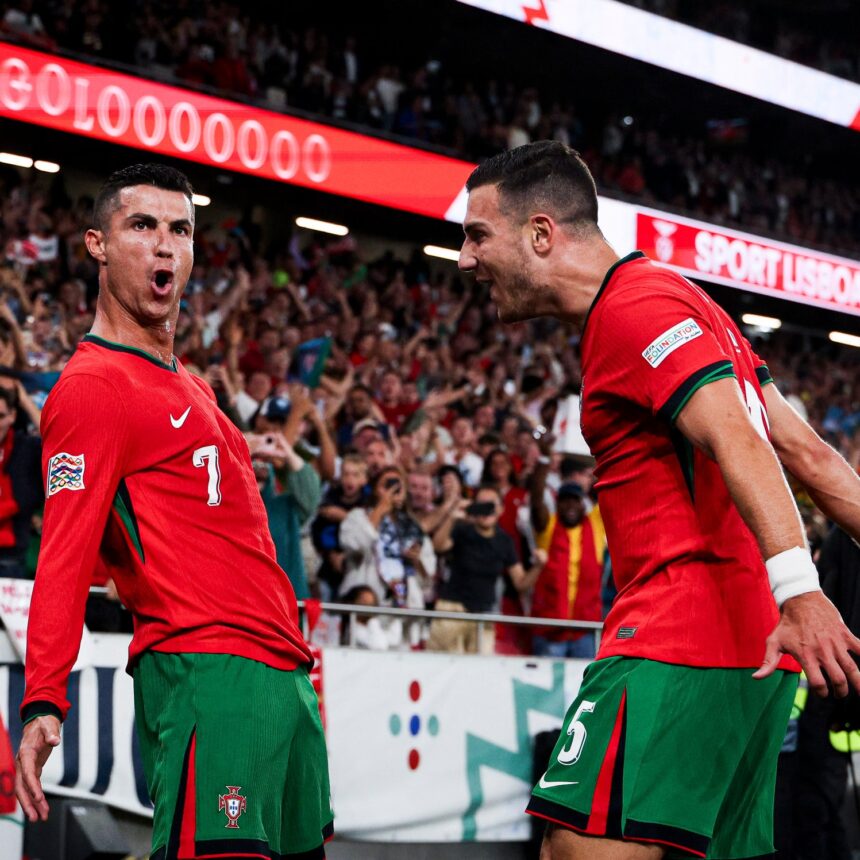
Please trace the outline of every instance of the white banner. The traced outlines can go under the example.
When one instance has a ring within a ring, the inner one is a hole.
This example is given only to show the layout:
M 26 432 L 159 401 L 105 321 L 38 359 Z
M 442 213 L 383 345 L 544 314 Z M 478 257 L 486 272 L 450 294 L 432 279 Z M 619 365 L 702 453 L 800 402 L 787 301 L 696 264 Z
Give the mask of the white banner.
M 26 649 L 27 627 L 34 583 L 33 581 L 13 578 L 0 578 L 0 617 L 5 627 L 11 643 L 22 663 L 25 659 Z M 84 626 L 79 652 L 73 669 L 78 670 L 91 663 L 92 638 L 88 629 Z
M 400 653 L 339 649 L 324 650 L 325 699 L 336 831 L 350 838 L 380 841 L 505 841 L 529 839 L 530 818 L 524 814 L 532 781 L 532 739 L 538 732 L 559 728 L 566 709 L 579 687 L 587 661 L 557 661 L 529 658 L 464 656 L 428 653 Z
M 125 672 L 129 635 L 92 634 L 92 665 L 70 675 L 68 698 L 72 705 L 62 729 L 62 744 L 51 755 L 43 771 L 43 782 L 48 792 L 75 797 L 90 797 L 130 812 L 148 816 L 152 814 L 135 733 L 132 680 Z M 24 691 L 24 671 L 5 636 L 0 651 L 0 708 L 8 729 L 13 750 L 17 751 L 22 731 L 19 710 Z
M 537 732 L 558 728 L 580 684 L 586 662 L 507 657 L 485 657 L 405 652 L 374 652 L 341 648 L 323 648 L 324 695 L 336 831 L 347 838 L 380 841 L 496 841 L 527 840 L 530 820 L 524 813 L 532 780 L 532 739 Z M 129 636 L 93 634 L 93 665 L 70 675 L 69 696 L 72 706 L 63 728 L 63 742 L 49 759 L 42 776 L 47 791 L 62 795 L 92 798 L 143 816 L 152 816 L 134 726 L 132 679 L 124 672 Z M 0 704 L 15 751 L 21 739 L 18 711 L 24 688 L 23 668 L 17 661 L 6 636 L 0 642 Z
M 571 395 L 559 401 L 552 432 L 555 437 L 554 450 L 558 452 L 583 456 L 590 456 L 590 450 L 582 434 L 581 427 L 581 411 L 580 396 Z

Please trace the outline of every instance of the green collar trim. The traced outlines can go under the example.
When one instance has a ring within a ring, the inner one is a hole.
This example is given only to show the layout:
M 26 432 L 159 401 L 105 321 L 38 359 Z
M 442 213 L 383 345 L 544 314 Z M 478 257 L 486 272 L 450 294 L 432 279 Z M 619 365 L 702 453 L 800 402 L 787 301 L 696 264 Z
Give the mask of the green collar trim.
M 606 289 L 612 277 L 620 266 L 637 259 L 647 257 L 642 251 L 636 250 L 618 260 L 609 268 L 604 277 L 600 287 L 586 315 L 582 328 L 581 337 L 584 336 L 586 326 L 594 308 L 600 298 Z
M 96 335 L 89 333 L 82 338 L 82 342 L 89 342 L 114 351 L 130 353 L 144 359 L 161 368 L 174 373 L 178 373 L 176 357 L 173 357 L 170 364 L 165 363 L 150 353 L 138 348 L 132 346 L 111 341 Z

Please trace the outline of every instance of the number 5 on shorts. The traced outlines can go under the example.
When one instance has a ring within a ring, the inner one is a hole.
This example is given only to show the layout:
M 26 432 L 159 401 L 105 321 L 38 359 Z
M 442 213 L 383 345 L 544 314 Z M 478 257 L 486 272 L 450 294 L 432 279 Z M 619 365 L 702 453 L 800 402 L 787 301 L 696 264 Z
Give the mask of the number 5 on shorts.
M 557 757 L 557 761 L 563 765 L 572 765 L 580 758 L 587 736 L 587 730 L 579 718 L 585 713 L 593 713 L 595 706 L 594 702 L 584 700 L 579 705 L 567 730 L 570 741 L 566 743 Z

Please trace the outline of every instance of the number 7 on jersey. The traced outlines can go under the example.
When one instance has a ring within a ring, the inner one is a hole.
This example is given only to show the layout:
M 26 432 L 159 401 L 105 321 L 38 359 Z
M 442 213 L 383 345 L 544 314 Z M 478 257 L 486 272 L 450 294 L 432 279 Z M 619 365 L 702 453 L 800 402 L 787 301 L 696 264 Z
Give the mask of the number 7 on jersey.
M 218 449 L 216 445 L 209 445 L 196 449 L 193 453 L 193 466 L 198 467 L 208 466 L 208 498 L 207 505 L 212 506 L 218 506 L 221 502 L 220 482 L 221 478 Z

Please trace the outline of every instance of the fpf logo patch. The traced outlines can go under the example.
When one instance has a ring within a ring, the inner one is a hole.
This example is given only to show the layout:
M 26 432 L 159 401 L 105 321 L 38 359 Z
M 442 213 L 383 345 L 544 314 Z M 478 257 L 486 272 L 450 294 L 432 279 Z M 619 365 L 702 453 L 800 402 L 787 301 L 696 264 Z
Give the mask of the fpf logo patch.
M 238 794 L 242 786 L 227 786 L 228 793 L 224 795 L 219 795 L 219 811 L 224 811 L 228 819 L 228 823 L 224 827 L 231 829 L 239 829 L 238 820 L 242 813 L 246 812 L 247 802 L 247 798 Z
M 49 459 L 47 471 L 47 484 L 46 493 L 49 497 L 63 490 L 80 491 L 85 488 L 84 482 L 85 460 L 84 454 L 73 455 L 65 452 L 61 452 Z

